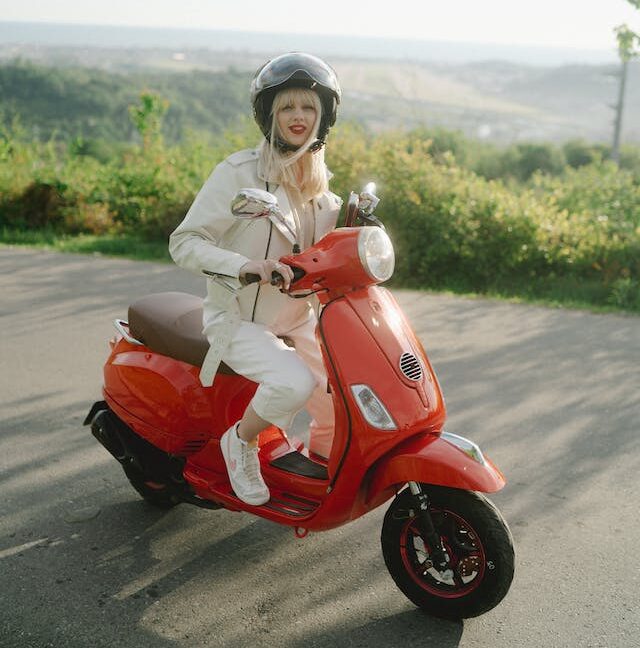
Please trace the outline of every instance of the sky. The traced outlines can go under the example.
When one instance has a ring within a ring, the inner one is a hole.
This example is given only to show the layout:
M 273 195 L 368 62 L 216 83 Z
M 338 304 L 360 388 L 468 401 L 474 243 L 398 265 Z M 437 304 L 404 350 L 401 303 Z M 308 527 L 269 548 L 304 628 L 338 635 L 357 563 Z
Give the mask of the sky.
M 624 22 L 640 33 L 640 11 L 624 0 L 393 0 L 358 3 L 339 0 L 133 0 L 0 0 L 0 21 L 45 22 L 234 30 L 247 31 L 370 36 L 426 40 L 549 46 L 601 50 L 616 49 L 614 27 Z

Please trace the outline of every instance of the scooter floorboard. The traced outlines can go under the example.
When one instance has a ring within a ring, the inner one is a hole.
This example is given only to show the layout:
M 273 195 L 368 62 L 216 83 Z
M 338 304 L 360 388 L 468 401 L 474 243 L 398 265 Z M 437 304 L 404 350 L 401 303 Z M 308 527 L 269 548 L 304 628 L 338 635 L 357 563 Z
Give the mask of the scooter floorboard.
M 284 488 L 274 485 L 270 479 L 268 483 L 271 493 L 271 498 L 265 505 L 255 506 L 246 503 L 236 497 L 225 476 L 215 474 L 201 467 L 192 466 L 185 469 L 185 476 L 195 490 L 197 495 L 202 498 L 216 500 L 228 509 L 238 511 L 247 511 L 282 524 L 297 526 L 304 520 L 312 517 L 317 511 L 322 503 L 320 500 L 292 493 L 290 488 Z

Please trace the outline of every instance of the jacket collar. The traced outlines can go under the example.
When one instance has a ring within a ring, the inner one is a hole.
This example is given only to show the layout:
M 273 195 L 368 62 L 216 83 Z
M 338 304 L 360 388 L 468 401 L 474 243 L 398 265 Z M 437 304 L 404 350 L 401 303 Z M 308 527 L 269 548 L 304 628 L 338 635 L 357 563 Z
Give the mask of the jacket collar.
M 264 166 L 264 162 L 262 158 L 261 152 L 261 148 L 259 147 L 255 149 L 255 153 L 257 160 L 257 166 L 256 170 L 258 178 L 262 181 L 266 183 L 267 182 L 271 184 L 279 184 L 276 178 L 268 178 Z M 325 166 L 326 175 L 328 181 L 332 179 L 335 175 Z
M 261 147 L 256 148 L 257 165 L 256 170 L 257 177 L 268 186 L 268 190 L 276 196 L 281 212 L 287 224 L 292 231 L 297 231 L 289 200 L 288 194 L 284 186 L 278 183 L 276 179 L 270 179 L 265 172 L 264 164 L 261 154 Z M 327 225 L 323 220 L 318 218 L 319 214 L 316 208 L 319 209 L 322 216 L 329 216 L 330 208 L 329 202 L 330 191 L 325 193 L 312 201 L 316 215 L 316 226 L 314 234 L 314 240 L 317 240 L 326 233 Z M 288 229 L 275 217 L 269 217 L 275 227 L 292 245 L 298 242 Z M 330 170 L 326 168 L 327 178 L 329 181 L 333 176 Z

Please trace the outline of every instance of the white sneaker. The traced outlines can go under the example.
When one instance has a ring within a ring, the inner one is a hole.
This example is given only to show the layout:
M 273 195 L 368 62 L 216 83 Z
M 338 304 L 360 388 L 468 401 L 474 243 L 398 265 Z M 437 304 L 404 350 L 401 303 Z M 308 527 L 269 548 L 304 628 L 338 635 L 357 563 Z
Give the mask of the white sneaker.
M 270 499 L 270 493 L 261 475 L 257 445 L 251 446 L 237 436 L 237 424 L 235 424 L 221 437 L 220 444 L 232 487 L 237 497 L 244 502 L 251 505 L 263 505 Z

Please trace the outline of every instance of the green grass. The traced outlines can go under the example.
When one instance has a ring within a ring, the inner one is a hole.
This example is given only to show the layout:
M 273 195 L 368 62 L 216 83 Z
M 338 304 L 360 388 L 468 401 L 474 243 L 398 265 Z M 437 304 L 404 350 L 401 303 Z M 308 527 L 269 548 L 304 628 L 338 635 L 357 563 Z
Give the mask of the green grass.
M 30 247 L 72 253 L 100 254 L 105 256 L 122 257 L 140 260 L 171 261 L 166 242 L 152 242 L 125 235 L 65 235 L 57 234 L 51 231 L 18 231 L 4 228 L 0 232 L 0 244 Z
M 540 279 L 530 282 L 514 282 L 509 285 L 495 286 L 490 288 L 483 296 L 519 303 L 535 304 L 550 307 L 570 308 L 602 313 L 640 312 L 640 308 L 631 306 L 627 308 L 612 302 L 610 289 L 599 282 L 580 279 L 573 277 L 558 277 L 551 279 Z
M 566 308 L 590 311 L 596 313 L 617 313 L 640 314 L 640 294 L 635 283 L 628 293 L 620 293 L 599 281 L 575 277 L 538 277 L 527 280 L 516 276 L 508 282 L 495 283 L 485 290 L 474 292 L 464 285 L 452 283 L 423 289 L 433 292 L 437 292 L 472 298 L 486 298 L 517 303 L 523 303 L 554 308 Z M 397 282 L 394 287 L 403 288 Z M 410 288 L 422 289 L 419 285 Z

